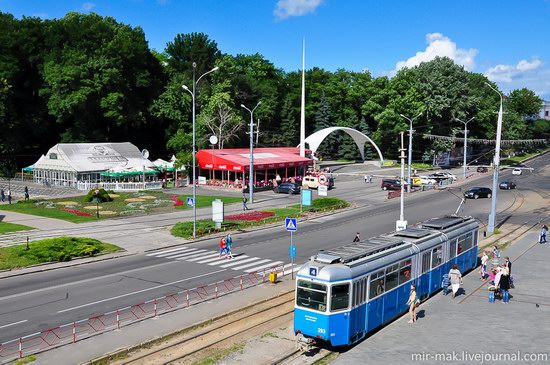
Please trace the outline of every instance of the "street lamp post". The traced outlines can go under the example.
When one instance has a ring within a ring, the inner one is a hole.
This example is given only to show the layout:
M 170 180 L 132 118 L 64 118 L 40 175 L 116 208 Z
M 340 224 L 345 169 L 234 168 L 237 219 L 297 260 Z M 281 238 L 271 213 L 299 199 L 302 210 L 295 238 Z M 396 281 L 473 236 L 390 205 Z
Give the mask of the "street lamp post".
M 193 80 L 192 91 L 186 85 L 182 85 L 182 88 L 190 93 L 192 97 L 192 175 L 193 173 L 192 181 L 193 185 L 192 189 L 193 201 L 193 239 L 197 238 L 196 237 L 196 180 L 195 182 L 196 174 L 196 165 L 195 161 L 196 147 L 196 107 L 195 98 L 196 86 L 201 79 L 201 78 L 210 73 L 218 70 L 220 67 L 215 67 L 209 71 L 203 74 L 197 79 L 195 81 L 195 73 L 197 65 L 196 62 L 193 62 Z
M 412 153 L 412 133 L 413 135 L 412 125 L 413 121 L 423 114 L 421 113 L 415 117 L 411 119 L 402 114 L 399 115 L 410 122 L 409 135 L 409 140 L 408 161 L 408 180 L 407 192 L 410 192 L 411 186 L 412 185 L 411 178 Z
M 497 124 L 496 145 L 493 166 L 493 174 L 492 197 L 491 211 L 488 222 L 488 227 L 487 231 L 489 234 L 493 234 L 495 229 L 496 217 L 497 192 L 498 190 L 499 168 L 500 162 L 500 152 L 501 136 L 503 113 L 503 97 L 501 93 L 488 83 L 484 83 L 488 86 L 494 91 L 499 94 L 500 98 L 500 106 L 498 114 Z
M 463 168 L 463 173 L 464 179 L 466 179 L 467 159 L 467 132 L 468 132 L 467 128 L 467 124 L 471 121 L 475 119 L 475 117 L 471 117 L 468 121 L 465 122 L 457 118 L 454 118 L 458 121 L 464 124 L 464 139 Z
M 256 109 L 261 103 L 260 100 L 252 110 L 251 110 L 241 103 L 241 107 L 247 110 L 250 114 L 250 150 L 249 181 L 249 199 L 250 203 L 253 203 L 253 192 L 254 172 L 253 165 L 254 161 L 253 150 L 253 144 L 254 140 L 253 135 L 253 114 Z

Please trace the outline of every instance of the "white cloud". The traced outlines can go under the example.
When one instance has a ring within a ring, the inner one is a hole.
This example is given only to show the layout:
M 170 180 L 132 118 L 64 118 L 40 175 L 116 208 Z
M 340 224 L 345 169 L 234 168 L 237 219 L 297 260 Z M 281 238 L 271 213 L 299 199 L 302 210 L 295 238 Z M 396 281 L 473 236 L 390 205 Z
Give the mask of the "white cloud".
M 447 57 L 453 60 L 457 64 L 464 66 L 466 70 L 470 71 L 474 69 L 475 65 L 474 59 L 478 53 L 477 49 L 472 48 L 468 50 L 458 48 L 455 42 L 440 33 L 428 33 L 426 38 L 428 45 L 424 51 L 420 51 L 408 59 L 397 63 L 395 69 L 389 74 L 394 75 L 399 70 L 406 67 L 409 68 L 416 66 L 423 62 L 428 62 L 438 57 Z
M 82 4 L 82 10 L 86 11 L 87 12 L 91 11 L 96 5 L 96 4 L 88 2 Z
M 535 58 L 532 62 L 525 60 L 521 60 L 515 65 L 508 65 L 500 64 L 490 68 L 485 72 L 485 74 L 489 80 L 496 82 L 511 82 L 515 79 L 523 77 L 525 73 L 538 69 L 542 64 L 540 60 Z
M 282 20 L 294 16 L 301 16 L 315 11 L 317 7 L 321 4 L 323 0 L 278 0 L 274 13 L 277 19 Z
M 550 67 L 537 58 L 533 58 L 531 61 L 523 60 L 519 61 L 516 65 L 510 65 L 500 64 L 490 68 L 484 72 L 488 79 L 497 83 L 500 89 L 507 93 L 515 89 L 528 88 L 546 100 L 550 100 Z

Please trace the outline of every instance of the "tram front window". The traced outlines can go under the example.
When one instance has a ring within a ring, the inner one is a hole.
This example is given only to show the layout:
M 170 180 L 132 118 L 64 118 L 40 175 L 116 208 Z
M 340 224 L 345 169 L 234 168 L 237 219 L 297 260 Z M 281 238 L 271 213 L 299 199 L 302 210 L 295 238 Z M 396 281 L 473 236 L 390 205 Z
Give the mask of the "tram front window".
M 307 281 L 303 280 L 298 280 L 297 289 L 296 300 L 296 304 L 300 307 L 306 308 L 323 312 L 327 311 L 326 310 L 327 298 L 327 289 L 326 285 L 321 284 Z
M 340 285 L 336 285 L 332 286 L 331 291 L 331 311 L 336 311 L 348 308 L 349 304 L 349 284 L 342 284 Z

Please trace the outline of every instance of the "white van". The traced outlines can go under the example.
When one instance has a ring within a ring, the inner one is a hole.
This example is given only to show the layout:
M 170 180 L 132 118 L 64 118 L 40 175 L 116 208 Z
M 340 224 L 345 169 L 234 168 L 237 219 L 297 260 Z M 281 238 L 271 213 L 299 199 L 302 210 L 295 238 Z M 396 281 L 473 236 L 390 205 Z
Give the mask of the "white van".
M 312 189 L 317 189 L 321 185 L 319 181 L 319 176 L 308 175 L 310 176 L 304 176 L 302 183 L 302 187 Z M 328 181 L 328 189 L 331 189 L 334 185 L 334 178 L 328 175 L 325 175 Z

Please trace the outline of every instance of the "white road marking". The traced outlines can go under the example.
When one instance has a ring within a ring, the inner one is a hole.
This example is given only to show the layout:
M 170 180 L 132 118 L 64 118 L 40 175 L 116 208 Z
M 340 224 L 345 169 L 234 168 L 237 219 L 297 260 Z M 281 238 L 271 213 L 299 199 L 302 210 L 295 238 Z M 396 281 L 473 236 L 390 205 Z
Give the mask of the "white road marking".
M 202 252 L 207 252 L 207 250 L 206 250 L 200 249 L 202 250 L 198 250 L 191 252 L 182 253 L 178 254 L 174 254 L 173 256 L 167 256 L 163 258 L 171 259 L 175 259 L 181 257 L 190 257 L 194 255 L 198 254 Z
M 229 267 L 236 266 L 236 265 L 240 265 L 242 263 L 260 259 L 257 257 L 250 257 L 252 258 L 243 259 L 239 261 L 235 262 L 233 262 L 226 264 L 220 266 L 225 268 Z M 212 265 L 214 264 L 209 264 Z
M 277 262 L 273 262 L 257 267 L 245 270 L 244 272 L 248 273 L 258 271 L 263 269 L 277 266 L 283 263 L 284 262 L 278 261 Z M 235 269 L 236 271 L 236 268 Z
M 230 262 L 233 262 L 238 261 L 243 262 L 245 258 L 249 258 L 248 257 L 247 255 L 241 255 L 237 256 L 232 259 L 230 259 Z M 221 261 L 209 263 L 207 264 L 213 266 L 222 264 L 228 261 L 226 260 L 221 260 Z M 251 258 L 254 259 L 256 258 Z
M 69 308 L 63 310 L 57 311 L 58 314 L 93 305 L 125 297 L 149 291 L 168 286 L 182 282 L 199 278 L 215 274 L 226 270 L 224 269 L 200 275 L 193 277 L 187 278 L 156 286 L 132 292 L 109 298 L 104 299 L 97 301 Z
M 255 265 L 256 265 L 267 262 L 272 261 L 268 259 L 263 259 L 265 260 L 262 260 L 255 262 L 243 265 L 238 267 L 232 268 L 234 270 L 238 270 Z M 227 267 L 224 265 L 220 266 L 223 267 Z
M 218 252 L 214 252 L 209 255 L 205 255 L 201 257 L 197 257 L 186 260 L 191 262 L 201 260 L 206 258 L 210 258 L 214 257 L 219 258 L 219 254 Z
M 12 326 L 23 323 L 27 322 L 29 320 L 22 320 L 17 322 L 16 322 L 5 325 L 0 326 L 0 329 Z
M 204 258 L 212 254 L 212 251 L 207 251 L 199 253 L 190 255 L 181 256 L 175 259 L 180 260 L 186 260 L 186 261 L 190 258 Z
M 166 255 L 172 254 L 178 252 L 180 252 L 192 250 L 196 250 L 196 248 L 182 247 L 184 248 L 180 248 L 163 251 L 151 253 L 147 254 L 146 256 L 162 257 Z

